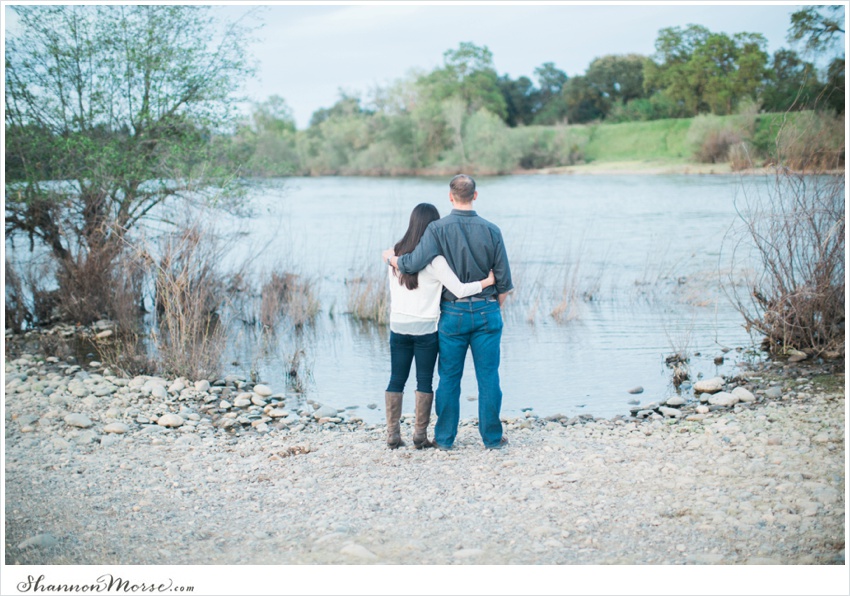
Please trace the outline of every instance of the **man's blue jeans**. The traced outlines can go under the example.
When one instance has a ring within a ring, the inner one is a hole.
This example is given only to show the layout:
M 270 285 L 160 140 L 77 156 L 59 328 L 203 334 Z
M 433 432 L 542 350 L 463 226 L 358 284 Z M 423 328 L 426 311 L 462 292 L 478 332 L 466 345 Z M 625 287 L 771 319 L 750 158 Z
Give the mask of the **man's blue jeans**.
M 435 429 L 435 441 L 439 446 L 447 448 L 452 446 L 456 438 L 460 412 L 460 386 L 467 349 L 471 347 L 479 393 L 478 397 L 479 431 L 485 446 L 494 447 L 499 445 L 503 432 L 500 414 L 502 395 L 499 382 L 500 342 L 503 325 L 500 308 L 497 301 L 445 302 L 441 302 L 441 315 L 439 323 L 439 345 L 440 349 L 438 369 L 440 378 L 435 398 L 435 409 L 438 418 Z

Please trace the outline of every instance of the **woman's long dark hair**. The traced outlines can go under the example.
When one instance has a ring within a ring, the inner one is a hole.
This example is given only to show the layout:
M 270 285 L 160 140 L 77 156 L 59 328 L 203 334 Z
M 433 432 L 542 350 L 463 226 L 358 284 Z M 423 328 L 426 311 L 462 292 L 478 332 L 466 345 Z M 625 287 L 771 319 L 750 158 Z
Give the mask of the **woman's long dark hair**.
M 409 226 L 404 236 L 394 247 L 395 255 L 398 256 L 412 252 L 419 243 L 428 225 L 432 222 L 440 219 L 440 213 L 434 205 L 427 203 L 421 203 L 414 208 L 411 214 L 410 219 Z M 412 274 L 408 274 L 402 273 L 394 269 L 394 273 L 399 279 L 399 283 L 404 285 L 410 290 L 415 290 L 418 286 L 418 273 Z

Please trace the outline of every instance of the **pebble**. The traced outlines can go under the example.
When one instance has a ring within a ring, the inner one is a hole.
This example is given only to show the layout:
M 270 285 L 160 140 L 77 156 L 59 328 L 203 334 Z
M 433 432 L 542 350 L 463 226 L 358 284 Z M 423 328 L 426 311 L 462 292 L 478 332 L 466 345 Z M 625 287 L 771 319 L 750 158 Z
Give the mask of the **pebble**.
M 695 393 L 716 393 L 722 390 L 725 385 L 725 380 L 721 377 L 716 377 L 705 380 L 701 380 L 695 383 L 693 387 Z
M 365 547 L 359 544 L 348 544 L 341 549 L 340 553 L 363 559 L 373 560 L 379 557 Z
M 677 408 L 673 408 L 664 406 L 660 406 L 658 409 L 661 414 L 669 418 L 678 418 L 683 416 L 683 412 Z
M 718 406 L 731 406 L 738 402 L 738 398 L 730 393 L 721 391 L 712 395 L 707 402 L 711 405 Z
M 464 549 L 458 550 L 453 553 L 453 557 L 460 559 L 467 559 L 477 557 L 483 554 L 483 549 L 477 549 L 471 548 L 469 549 Z
M 18 549 L 26 549 L 31 547 L 42 548 L 49 548 L 58 545 L 59 543 L 55 537 L 48 533 L 43 533 L 32 537 L 18 544 Z
M 263 397 L 270 397 L 273 393 L 270 387 L 263 384 L 259 384 L 254 386 L 253 390 L 258 396 Z
M 164 427 L 179 427 L 183 425 L 185 421 L 180 415 L 174 414 L 165 414 L 158 419 L 157 422 L 158 425 Z
M 644 388 L 641 386 L 637 386 L 628 390 L 629 395 L 630 394 L 640 394 L 644 392 Z
M 104 426 L 103 431 L 107 433 L 123 434 L 129 432 L 130 429 L 128 425 L 120 422 L 114 422 L 116 423 L 111 423 Z
M 771 387 L 766 390 L 764 394 L 766 398 L 773 399 L 780 399 L 784 393 L 780 387 Z
M 684 405 L 687 401 L 682 397 L 677 395 L 671 397 L 666 401 L 666 405 L 671 407 L 680 406 Z
M 80 428 L 90 428 L 93 424 L 89 417 L 83 414 L 76 413 L 72 413 L 65 416 L 64 420 L 67 425 Z
M 755 402 L 756 398 L 750 391 L 743 387 L 737 387 L 731 391 L 731 394 L 736 397 L 742 402 L 749 403 Z
M 324 418 L 329 418 L 337 416 L 337 409 L 332 407 L 323 405 L 314 411 L 312 415 L 317 420 Z
M 201 380 L 194 383 L 194 387 L 196 391 L 207 392 L 211 387 L 209 380 Z

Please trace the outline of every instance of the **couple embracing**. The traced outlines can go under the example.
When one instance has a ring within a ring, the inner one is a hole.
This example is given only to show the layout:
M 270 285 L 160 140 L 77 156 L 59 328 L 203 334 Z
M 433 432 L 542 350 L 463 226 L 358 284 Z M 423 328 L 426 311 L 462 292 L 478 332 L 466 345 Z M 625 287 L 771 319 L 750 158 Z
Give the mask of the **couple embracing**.
M 384 251 L 383 258 L 389 265 L 391 312 L 390 319 L 391 377 L 386 391 L 387 445 L 394 449 L 404 444 L 399 433 L 403 391 L 412 363 L 415 358 L 417 383 L 413 443 L 416 448 L 433 447 L 444 450 L 451 449 L 456 438 L 460 414 L 460 385 L 467 351 L 471 348 L 478 387 L 479 431 L 486 449 L 499 449 L 507 444 L 500 418 L 502 394 L 499 381 L 500 344 L 502 328 L 501 306 L 513 286 L 506 252 L 500 229 L 477 215 L 472 206 L 478 195 L 473 178 L 462 174 L 451 179 L 449 197 L 454 210 L 442 220 L 435 206 L 427 203 L 418 204 L 412 212 L 407 232 L 394 248 Z M 433 401 L 437 416 L 433 443 L 426 438 Z M 439 354 L 439 378 L 435 401 L 432 387 L 434 369 Z

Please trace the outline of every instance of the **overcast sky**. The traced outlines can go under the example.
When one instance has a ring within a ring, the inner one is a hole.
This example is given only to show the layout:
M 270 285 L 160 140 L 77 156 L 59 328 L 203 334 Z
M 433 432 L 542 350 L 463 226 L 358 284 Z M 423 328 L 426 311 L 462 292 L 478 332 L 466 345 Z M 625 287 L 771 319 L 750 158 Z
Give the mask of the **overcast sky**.
M 549 61 L 571 76 L 583 73 L 594 58 L 608 54 L 653 54 L 656 36 L 660 28 L 698 24 L 723 33 L 753 32 L 765 35 L 770 53 L 789 44 L 785 41 L 791 14 L 801 6 L 785 4 L 726 5 L 654 4 L 532 5 L 526 3 L 502 7 L 480 3 L 472 5 L 393 5 L 385 2 L 368 5 L 305 6 L 270 3 L 258 8 L 246 2 L 216 5 L 213 9 L 227 19 L 235 19 L 252 10 L 260 10 L 263 26 L 253 52 L 260 65 L 256 79 L 249 82 L 246 91 L 253 99 L 262 100 L 280 94 L 291 108 L 299 128 L 305 128 L 314 110 L 334 105 L 341 89 L 368 99 L 373 88 L 386 85 L 409 74 L 412 69 L 430 70 L 442 64 L 442 54 L 466 41 L 491 49 L 497 72 L 514 78 L 524 75 L 533 78 L 534 68 Z

